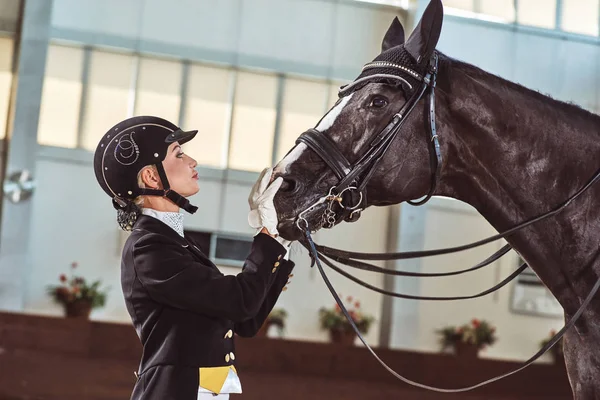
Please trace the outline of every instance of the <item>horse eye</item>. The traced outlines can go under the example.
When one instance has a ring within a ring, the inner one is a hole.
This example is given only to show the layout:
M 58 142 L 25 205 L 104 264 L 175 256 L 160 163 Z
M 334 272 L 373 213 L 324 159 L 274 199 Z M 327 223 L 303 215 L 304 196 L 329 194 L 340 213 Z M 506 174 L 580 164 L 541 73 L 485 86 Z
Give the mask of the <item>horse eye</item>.
M 377 108 L 383 108 L 387 106 L 388 104 L 388 100 L 382 97 L 374 97 L 370 104 L 370 107 Z

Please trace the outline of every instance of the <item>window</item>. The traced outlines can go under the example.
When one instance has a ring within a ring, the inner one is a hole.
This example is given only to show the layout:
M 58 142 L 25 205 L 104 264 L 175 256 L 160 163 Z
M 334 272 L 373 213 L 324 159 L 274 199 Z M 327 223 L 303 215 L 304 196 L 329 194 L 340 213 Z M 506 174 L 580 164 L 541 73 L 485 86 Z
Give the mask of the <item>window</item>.
M 229 156 L 229 168 L 251 171 L 260 171 L 272 163 L 273 142 L 276 117 L 276 107 L 278 80 L 276 76 L 251 73 L 247 72 L 238 72 L 235 94 Z
M 281 111 L 282 113 L 281 118 L 277 156 L 278 160 L 282 159 L 289 150 L 293 147 L 298 136 L 307 129 L 314 127 L 321 118 L 325 112 L 327 97 L 328 85 L 324 82 L 317 82 L 288 78 L 285 81 L 284 94 Z
M 443 3 L 444 8 L 455 8 L 468 11 L 474 11 L 474 1 L 472 0 L 445 0 Z
M 185 151 L 197 160 L 199 164 L 222 168 L 226 167 L 231 111 L 231 102 L 230 95 L 234 72 L 228 69 L 214 68 L 192 64 L 189 69 L 185 116 L 182 129 L 187 130 L 197 129 L 199 132 L 196 138 L 185 145 Z
M 328 102 L 327 107 L 328 110 L 334 106 L 335 104 L 339 99 L 338 92 L 339 94 L 340 87 L 344 85 L 346 83 L 342 83 L 338 82 L 336 83 L 334 82 L 329 85 L 329 94 L 327 102 Z
M 566 31 L 588 35 L 597 36 L 600 30 L 599 23 L 600 18 L 599 14 L 600 10 L 600 0 L 563 0 L 561 20 L 561 28 Z
M 10 101 L 12 78 L 12 70 L 13 42 L 13 38 L 0 38 L 0 140 L 6 136 L 6 128 L 8 113 L 8 109 Z
M 80 48 L 50 45 L 48 49 L 46 68 L 43 86 L 38 132 L 38 143 L 45 145 L 72 148 L 76 147 L 78 142 L 78 127 L 82 88 L 81 78 L 82 74 L 84 50 Z
M 138 75 L 135 115 L 151 115 L 163 118 L 175 124 L 179 123 L 179 117 L 181 98 L 180 94 L 181 90 L 182 64 L 178 62 L 148 58 L 141 58 L 139 66 L 139 77 Z
M 129 106 L 133 100 L 132 85 L 135 57 L 130 55 L 94 51 L 91 55 L 88 79 L 87 93 L 81 133 L 81 147 L 94 151 L 100 138 L 111 126 L 128 117 Z
M 534 26 L 545 28 L 555 28 L 556 24 L 556 0 L 519 0 L 517 3 L 518 7 L 517 11 L 518 19 L 517 23 Z
M 514 0 L 479 0 L 479 9 L 478 11 L 484 14 L 496 17 L 506 21 L 511 22 L 515 20 Z

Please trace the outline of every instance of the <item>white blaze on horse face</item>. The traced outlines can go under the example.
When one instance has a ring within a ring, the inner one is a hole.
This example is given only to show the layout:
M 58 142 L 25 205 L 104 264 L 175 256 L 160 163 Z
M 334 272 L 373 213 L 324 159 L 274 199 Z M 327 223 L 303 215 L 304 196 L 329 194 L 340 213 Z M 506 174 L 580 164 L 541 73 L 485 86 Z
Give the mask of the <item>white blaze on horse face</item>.
M 321 132 L 325 132 L 328 129 L 333 125 L 343 109 L 352 97 L 354 93 L 353 93 L 345 97 L 324 116 L 315 129 Z
M 278 163 L 274 169 L 274 174 L 283 174 L 288 172 L 287 170 L 289 166 L 298 159 L 303 152 L 308 146 L 304 143 L 299 143 Z
M 332 126 L 341 112 L 353 95 L 353 93 L 345 97 L 324 116 L 315 129 L 320 132 L 324 132 Z M 299 158 L 305 149 L 307 149 L 307 144 L 301 143 L 294 147 L 290 153 L 281 160 L 274 169 L 274 173 L 281 174 L 287 173 L 288 167 Z

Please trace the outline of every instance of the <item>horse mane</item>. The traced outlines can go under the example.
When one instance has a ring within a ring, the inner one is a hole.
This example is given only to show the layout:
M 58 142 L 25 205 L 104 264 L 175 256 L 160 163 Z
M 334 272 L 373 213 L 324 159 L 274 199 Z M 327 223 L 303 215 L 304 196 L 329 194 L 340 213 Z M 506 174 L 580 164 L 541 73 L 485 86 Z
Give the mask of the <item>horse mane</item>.
M 459 71 L 470 77 L 480 80 L 490 82 L 499 86 L 525 95 L 545 104 L 550 104 L 560 109 L 566 114 L 575 115 L 583 118 L 596 119 L 600 124 L 600 115 L 585 109 L 573 102 L 568 102 L 555 99 L 551 95 L 542 93 L 531 89 L 484 70 L 474 65 L 453 58 L 439 52 L 440 56 L 439 61 L 439 69 L 450 73 L 454 70 Z

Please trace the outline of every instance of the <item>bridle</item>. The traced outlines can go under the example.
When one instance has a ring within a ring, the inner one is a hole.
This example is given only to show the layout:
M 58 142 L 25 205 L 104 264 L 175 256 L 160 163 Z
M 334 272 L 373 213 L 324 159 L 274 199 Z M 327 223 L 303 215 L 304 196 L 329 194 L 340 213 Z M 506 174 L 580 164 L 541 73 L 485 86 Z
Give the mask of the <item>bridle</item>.
M 320 205 L 326 205 L 321 226 L 330 228 L 343 219 L 350 222 L 355 222 L 366 205 L 366 186 L 373 174 L 379 161 L 383 158 L 407 117 L 427 92 L 429 97 L 428 110 L 429 133 L 432 145 L 430 152 L 432 174 L 430 191 L 421 201 L 407 201 L 412 205 L 423 205 L 433 196 L 440 174 L 442 159 L 435 123 L 435 90 L 438 67 L 438 56 L 435 51 L 429 62 L 426 74 L 422 76 L 406 67 L 398 65 L 393 66 L 421 81 L 421 87 L 414 92 L 402 108 L 372 141 L 364 154 L 352 165 L 339 150 L 334 142 L 325 135 L 315 129 L 308 130 L 299 137 L 296 143 L 304 143 L 324 160 L 340 181 L 330 189 L 328 193 L 298 215 L 295 225 L 303 232 L 305 239 L 300 242 L 308 249 L 312 259 L 311 267 L 316 265 L 326 285 L 346 318 L 359 338 L 368 350 L 384 368 L 401 381 L 420 388 L 446 393 L 453 393 L 469 391 L 512 375 L 526 368 L 556 344 L 577 321 L 600 288 L 600 277 L 579 308 L 562 329 L 555 334 L 547 344 L 517 369 L 465 388 L 451 389 L 433 387 L 410 380 L 397 373 L 379 358 L 363 337 L 324 271 L 321 261 L 337 272 L 363 286 L 383 294 L 406 299 L 423 300 L 457 300 L 480 297 L 496 291 L 507 284 L 528 267 L 525 263 L 500 283 L 489 289 L 475 295 L 448 297 L 414 296 L 383 290 L 368 284 L 334 265 L 335 261 L 354 268 L 398 276 L 433 277 L 455 275 L 473 271 L 487 266 L 511 250 L 511 245 L 506 245 L 482 262 L 472 267 L 458 271 L 437 273 L 417 273 L 384 269 L 365 262 L 363 260 L 394 260 L 426 257 L 457 252 L 474 248 L 509 236 L 529 226 L 558 214 L 600 179 L 600 169 L 589 182 L 561 204 L 549 211 L 517 225 L 506 231 L 482 240 L 458 247 L 426 251 L 391 253 L 366 253 L 352 252 L 321 246 L 314 243 L 306 214 L 315 211 Z M 340 94 L 359 83 L 360 79 L 341 89 Z M 386 74 L 386 78 L 407 81 L 400 76 Z M 377 61 L 366 65 L 363 69 L 376 67 Z
M 432 196 L 436 188 L 442 164 L 442 159 L 435 121 L 435 90 L 438 67 L 438 54 L 434 53 L 430 60 L 426 74 L 422 76 L 416 72 L 406 67 L 402 67 L 402 71 L 421 82 L 421 87 L 412 94 L 400 110 L 394 115 L 389 123 L 372 140 L 364 154 L 352 165 L 329 137 L 316 129 L 310 129 L 305 132 L 297 139 L 296 144 L 303 143 L 320 156 L 335 174 L 339 180 L 338 184 L 329 189 L 329 194 L 301 213 L 297 222 L 297 227 L 303 230 L 309 225 L 303 215 L 314 210 L 316 206 L 322 204 L 326 201 L 330 202 L 324 216 L 325 227 L 331 227 L 344 218 L 347 222 L 355 222 L 366 205 L 366 187 L 376 169 L 377 164 L 382 160 L 407 118 L 424 95 L 428 93 L 430 140 L 432 144 L 431 158 L 432 174 L 430 190 L 426 196 L 420 201 L 408 201 L 413 205 L 421 205 L 426 203 Z M 398 80 L 408 83 L 401 75 L 386 75 L 385 78 Z M 337 218 L 332 204 L 339 203 L 341 215 Z M 340 95 L 352 88 L 356 82 L 341 88 Z M 378 62 L 365 65 L 365 70 Z M 304 227 L 299 226 L 301 222 L 305 223 Z

